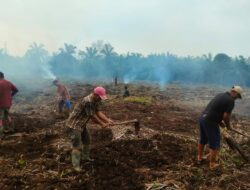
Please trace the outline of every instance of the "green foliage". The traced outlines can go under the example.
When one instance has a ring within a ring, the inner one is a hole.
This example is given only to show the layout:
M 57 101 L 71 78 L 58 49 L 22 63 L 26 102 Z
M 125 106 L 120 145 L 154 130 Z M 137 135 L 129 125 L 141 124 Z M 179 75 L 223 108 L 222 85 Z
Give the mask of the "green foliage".
M 242 166 L 243 162 L 244 161 L 240 158 L 238 157 L 233 157 L 232 159 L 234 163 L 236 166 L 237 167 L 238 167 Z
M 18 164 L 21 169 L 25 167 L 26 166 L 26 162 L 23 157 L 23 155 L 21 155 L 19 161 L 18 159 Z
M 115 48 L 110 44 L 99 41 L 82 50 L 78 50 L 74 45 L 65 43 L 63 47 L 51 55 L 47 51 L 42 44 L 33 43 L 29 48 L 23 57 L 16 57 L 8 55 L 3 49 L 0 49 L 0 62 L 1 70 L 11 74 L 16 77 L 22 76 L 34 75 L 42 78 L 44 73 L 44 64 L 47 64 L 50 71 L 60 79 L 65 78 L 97 81 L 106 80 L 111 80 L 117 76 L 119 81 L 129 82 L 144 81 L 156 82 L 163 85 L 176 81 L 187 83 L 203 84 L 205 83 L 225 85 L 236 85 L 250 86 L 250 57 L 245 57 L 241 55 L 234 58 L 224 53 L 219 53 L 213 57 L 210 53 L 198 57 L 190 56 L 182 57 L 169 53 L 143 55 L 135 52 L 130 52 L 126 54 L 119 54 L 115 52 Z M 13 72 L 13 68 L 15 68 L 17 72 Z

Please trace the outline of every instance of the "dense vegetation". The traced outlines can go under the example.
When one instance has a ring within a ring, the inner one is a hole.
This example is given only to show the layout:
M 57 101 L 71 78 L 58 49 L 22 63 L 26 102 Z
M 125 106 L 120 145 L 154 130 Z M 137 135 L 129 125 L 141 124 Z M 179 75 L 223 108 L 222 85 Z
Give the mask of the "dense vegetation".
M 219 53 L 214 56 L 210 54 L 194 57 L 192 56 L 182 57 L 169 53 L 144 55 L 137 53 L 117 54 L 111 44 L 105 44 L 101 40 L 91 46 L 87 47 L 83 50 L 79 50 L 73 45 L 65 43 L 63 48 L 51 54 L 46 50 L 42 44 L 33 43 L 23 57 L 15 57 L 8 54 L 4 49 L 0 49 L 0 69 L 11 77 L 24 77 L 33 76 L 46 78 L 53 78 L 54 75 L 59 78 L 101 80 L 109 80 L 115 77 L 125 82 L 138 81 L 153 81 L 163 85 L 173 81 L 178 81 L 188 83 L 217 84 L 228 85 L 237 84 L 245 86 L 250 86 L 250 57 L 246 58 L 241 55 L 233 58 L 223 53 Z

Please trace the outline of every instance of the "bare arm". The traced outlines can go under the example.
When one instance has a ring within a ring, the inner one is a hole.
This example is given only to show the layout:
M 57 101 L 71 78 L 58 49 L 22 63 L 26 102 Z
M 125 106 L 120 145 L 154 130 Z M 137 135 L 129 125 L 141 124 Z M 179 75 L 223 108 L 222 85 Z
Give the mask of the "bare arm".
M 223 120 L 227 128 L 227 129 L 231 129 L 230 120 L 230 114 L 226 112 L 224 112 L 223 116 Z
M 106 116 L 103 112 L 99 111 L 96 113 L 97 116 L 106 123 L 113 123 L 113 121 Z
M 70 96 L 68 91 L 66 87 L 64 87 L 64 93 L 67 100 L 70 100 Z
M 102 127 L 106 127 L 108 125 L 100 119 L 97 115 L 98 114 L 93 114 L 95 115 L 91 116 L 91 119 L 96 123 L 102 126 Z
M 14 96 L 18 91 L 18 90 L 15 85 L 11 84 L 12 86 L 11 87 L 12 93 L 11 91 L 11 96 Z

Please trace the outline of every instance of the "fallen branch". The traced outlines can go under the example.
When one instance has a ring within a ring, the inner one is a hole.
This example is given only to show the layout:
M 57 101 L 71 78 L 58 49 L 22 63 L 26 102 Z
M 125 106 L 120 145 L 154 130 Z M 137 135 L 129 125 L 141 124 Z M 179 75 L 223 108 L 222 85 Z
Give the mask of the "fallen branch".
M 231 129 L 231 131 L 235 132 L 243 136 L 250 138 L 250 136 L 248 134 L 244 134 L 239 131 L 235 129 Z
M 249 161 L 249 158 L 246 156 L 241 148 L 229 134 L 226 130 L 226 128 L 220 128 L 222 129 L 221 131 L 222 135 L 231 149 L 233 150 L 237 150 L 238 152 L 247 163 Z

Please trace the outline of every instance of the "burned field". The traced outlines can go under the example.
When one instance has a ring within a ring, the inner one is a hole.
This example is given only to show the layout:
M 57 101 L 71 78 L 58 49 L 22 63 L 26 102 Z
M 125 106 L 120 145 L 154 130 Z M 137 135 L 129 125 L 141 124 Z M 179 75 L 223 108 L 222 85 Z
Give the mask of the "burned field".
M 28 95 L 18 95 L 12 110 L 15 131 L 8 134 L 1 140 L 0 153 L 0 189 L 93 189 L 97 190 L 112 189 L 149 189 L 250 189 L 250 165 L 242 159 L 238 153 L 229 149 L 225 142 L 222 142 L 220 162 L 222 166 L 220 170 L 215 172 L 209 171 L 207 165 L 199 166 L 195 165 L 198 130 L 197 121 L 201 111 L 208 101 L 218 92 L 225 90 L 221 88 L 207 87 L 189 87 L 176 84 L 170 85 L 162 91 L 157 86 L 137 85 L 130 85 L 129 89 L 132 96 L 126 99 L 122 99 L 123 85 L 114 86 L 110 85 L 105 85 L 110 98 L 103 106 L 104 112 L 113 119 L 117 121 L 123 121 L 138 118 L 141 127 L 139 135 L 135 135 L 133 124 L 114 126 L 102 129 L 91 122 L 88 127 L 92 137 L 91 152 L 94 161 L 82 163 L 83 172 L 78 173 L 72 170 L 70 155 L 70 144 L 67 138 L 67 131 L 65 127 L 65 117 L 59 116 L 55 111 L 56 107 L 53 88 L 46 91 L 34 92 Z M 247 114 L 247 97 L 241 102 L 235 102 L 241 105 L 236 107 L 234 112 L 238 114 L 233 117 L 233 126 L 244 132 L 250 133 L 250 118 Z M 72 96 L 73 104 L 83 96 L 91 92 L 94 86 L 90 85 L 73 83 L 68 85 Z M 250 150 L 250 140 L 241 136 L 232 133 L 232 135 L 249 157 Z

